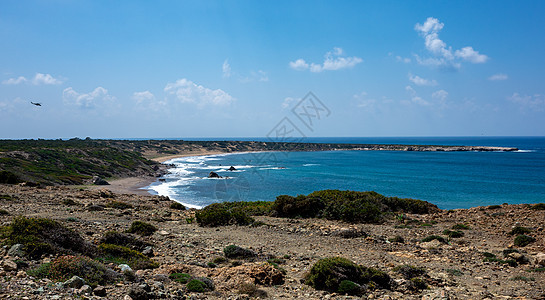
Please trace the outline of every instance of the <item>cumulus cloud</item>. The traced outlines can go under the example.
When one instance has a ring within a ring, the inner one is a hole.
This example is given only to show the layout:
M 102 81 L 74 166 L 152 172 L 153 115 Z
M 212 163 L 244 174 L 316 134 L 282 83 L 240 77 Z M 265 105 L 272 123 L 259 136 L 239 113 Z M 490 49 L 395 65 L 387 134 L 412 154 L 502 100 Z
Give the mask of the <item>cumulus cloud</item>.
M 410 81 L 419 86 L 436 86 L 437 84 L 438 83 L 434 80 L 425 79 L 420 77 L 416 75 L 412 75 L 410 72 L 408 75 Z
M 520 95 L 519 93 L 515 93 L 511 96 L 507 98 L 512 102 L 517 104 L 520 105 L 521 109 L 529 109 L 535 111 L 544 111 L 545 109 L 545 97 L 544 95 L 536 94 L 532 96 L 528 95 Z
M 58 78 L 54 78 L 51 74 L 36 73 L 32 80 L 30 82 L 35 85 L 55 85 L 62 84 L 63 80 Z M 29 80 L 23 76 L 20 76 L 16 78 L 12 78 L 2 81 L 2 84 L 11 85 L 15 85 L 24 83 L 29 82 Z
M 343 56 L 344 52 L 342 48 L 336 47 L 331 51 L 327 52 L 324 57 L 324 62 L 320 64 L 314 63 L 308 63 L 303 59 L 298 59 L 295 61 L 289 63 L 289 65 L 292 69 L 300 71 L 309 70 L 312 72 L 320 72 L 328 70 L 338 70 L 347 68 L 351 68 L 360 63 L 364 61 L 360 58 L 355 56 L 351 57 L 347 57 Z
M 16 78 L 10 78 L 6 80 L 2 81 L 2 84 L 9 85 L 15 85 L 20 84 L 28 81 L 27 80 L 25 77 L 21 76 L 20 76 Z
M 227 59 L 223 62 L 222 69 L 223 77 L 226 78 L 232 77 L 231 76 L 231 68 L 230 64 L 229 64 Z
M 406 86 L 406 88 L 405 88 L 409 95 L 410 95 L 411 99 L 409 103 L 412 103 L 423 106 L 429 106 L 430 104 L 430 103 L 419 96 L 418 96 L 416 91 L 410 86 Z
M 138 104 L 155 100 L 155 96 L 150 92 L 146 90 L 147 91 L 139 92 L 134 92 L 132 97 L 137 103 Z
M 448 95 L 448 92 L 444 90 L 439 90 L 432 93 L 432 98 L 442 101 L 445 101 Z
M 233 97 L 221 89 L 212 90 L 201 85 L 198 85 L 184 78 L 172 83 L 168 83 L 163 90 L 169 95 L 174 95 L 181 103 L 194 103 L 201 107 L 208 105 L 228 105 L 235 101 Z
M 109 94 L 107 89 L 100 87 L 95 88 L 92 92 L 88 93 L 80 93 L 75 91 L 71 86 L 63 90 L 63 99 L 66 104 L 74 105 L 79 107 L 86 108 L 94 108 L 98 106 L 99 102 L 103 104 L 115 101 L 117 99 Z
M 63 81 L 60 79 L 54 78 L 52 75 L 48 74 L 36 73 L 36 74 L 32 81 L 33 84 L 38 85 L 42 84 L 49 85 L 57 85 L 62 83 Z
M 454 69 L 459 69 L 461 65 L 458 60 L 466 61 L 472 63 L 485 63 L 489 58 L 485 55 L 480 53 L 469 46 L 464 47 L 458 50 L 453 51 L 451 47 L 447 45 L 444 41 L 439 38 L 439 32 L 443 29 L 444 25 L 437 18 L 430 17 L 422 24 L 417 23 L 414 28 L 425 40 L 425 46 L 432 56 L 428 58 L 423 58 L 416 56 L 417 60 L 420 64 L 438 67 Z
M 293 102 L 301 100 L 299 99 L 298 99 L 290 97 L 286 97 L 282 103 L 281 105 L 282 109 L 286 109 L 290 107 Z
M 396 59 L 398 62 L 409 63 L 411 62 L 411 59 L 409 58 L 405 58 L 400 56 L 396 56 Z
M 506 80 L 508 79 L 508 75 L 501 73 L 497 73 L 499 74 L 495 74 L 489 77 L 488 80 L 493 81 L 499 81 Z

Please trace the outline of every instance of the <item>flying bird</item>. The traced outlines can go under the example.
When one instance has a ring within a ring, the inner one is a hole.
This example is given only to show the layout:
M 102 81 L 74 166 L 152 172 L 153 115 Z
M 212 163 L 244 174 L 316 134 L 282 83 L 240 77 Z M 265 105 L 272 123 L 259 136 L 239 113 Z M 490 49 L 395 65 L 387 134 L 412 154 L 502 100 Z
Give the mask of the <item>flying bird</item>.
M 36 102 L 36 103 L 31 101 L 30 103 L 36 106 L 42 106 L 42 104 L 38 102 Z

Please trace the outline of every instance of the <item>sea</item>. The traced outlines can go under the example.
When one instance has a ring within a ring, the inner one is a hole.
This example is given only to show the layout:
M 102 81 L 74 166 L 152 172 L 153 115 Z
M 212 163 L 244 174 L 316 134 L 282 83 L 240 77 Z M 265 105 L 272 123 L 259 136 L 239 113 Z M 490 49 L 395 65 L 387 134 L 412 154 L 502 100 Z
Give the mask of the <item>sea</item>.
M 443 209 L 452 209 L 503 204 L 540 203 L 545 201 L 545 137 L 376 137 L 322 137 L 318 138 L 306 138 L 305 143 L 351 143 L 374 144 L 498 146 L 519 148 L 517 152 L 415 152 L 393 151 L 338 151 L 304 152 L 261 152 L 212 155 L 179 158 L 164 162 L 173 166 L 164 177 L 146 188 L 152 193 L 166 196 L 189 207 L 201 208 L 212 203 L 230 201 L 274 201 L 277 196 L 307 194 L 317 190 L 330 189 L 364 191 L 374 191 L 383 195 L 424 200 L 432 203 Z M 265 138 L 187 139 L 192 140 L 244 140 L 267 141 L 266 137 Z M 210 172 L 216 172 L 222 178 L 207 178 Z

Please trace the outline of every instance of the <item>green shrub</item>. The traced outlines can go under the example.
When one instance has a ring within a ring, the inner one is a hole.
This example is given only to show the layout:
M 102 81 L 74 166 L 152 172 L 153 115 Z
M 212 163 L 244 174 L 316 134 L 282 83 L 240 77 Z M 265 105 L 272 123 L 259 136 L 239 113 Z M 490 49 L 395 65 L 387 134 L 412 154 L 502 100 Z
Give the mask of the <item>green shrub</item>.
M 146 247 L 151 246 L 149 242 L 142 241 L 128 234 L 122 233 L 115 231 L 108 231 L 103 236 L 100 241 L 101 244 L 110 244 L 128 247 L 128 248 L 142 252 Z
M 128 209 L 133 207 L 132 205 L 125 202 L 113 200 L 111 200 L 104 206 L 110 208 L 125 210 L 123 209 Z
M 446 235 L 450 238 L 459 238 L 464 236 L 464 233 L 462 231 L 458 231 L 448 230 L 448 229 L 443 231 L 443 234 Z
M 531 232 L 531 229 L 530 229 L 526 227 L 518 226 L 516 226 L 512 228 L 512 229 L 509 233 L 509 235 L 520 235 L 527 234 Z
M 451 229 L 456 230 L 468 230 L 472 228 L 468 225 L 466 224 L 462 224 L 461 223 L 453 225 Z
M 408 288 L 411 290 L 417 291 L 421 290 L 429 288 L 428 287 L 427 283 L 421 278 L 415 277 L 417 278 L 411 278 L 408 283 Z
M 529 245 L 531 243 L 535 242 L 536 240 L 535 238 L 527 235 L 522 234 L 517 236 L 514 241 L 514 245 L 522 247 Z
M 493 210 L 494 209 L 499 209 L 502 207 L 499 205 L 491 205 L 486 208 Z
M 0 210 L 0 216 L 3 216 L 10 215 L 10 214 L 7 210 L 1 209 Z
M 533 277 L 527 277 L 519 275 L 518 275 L 516 276 L 515 276 L 511 278 L 510 279 L 510 280 L 515 281 L 525 281 L 523 282 L 535 281 L 535 278 Z
M 278 216 L 285 217 L 298 217 L 309 218 L 318 217 L 320 213 L 325 206 L 323 201 L 318 197 L 308 197 L 304 195 L 298 195 L 297 197 L 293 197 L 288 195 L 282 195 L 278 196 L 274 202 L 273 208 L 278 214 Z
M 339 285 L 338 292 L 342 294 L 355 295 L 360 295 L 362 292 L 362 287 L 356 283 L 352 281 L 348 280 L 342 280 Z
M 227 262 L 227 259 L 225 257 L 219 256 L 217 257 L 216 257 L 211 261 L 216 264 L 221 264 Z
M 437 240 L 442 243 L 447 243 L 447 241 L 443 237 L 435 235 L 430 235 L 421 240 L 421 242 L 429 242 L 433 240 Z
M 530 208 L 530 209 L 535 210 L 545 210 L 545 203 L 537 203 L 539 204 L 532 205 Z
M 483 252 L 482 254 L 485 258 L 482 260 L 485 262 L 496 262 L 502 264 L 506 264 L 512 267 L 516 267 L 518 265 L 516 261 L 511 259 L 505 260 L 500 259 L 495 256 L 497 255 L 487 252 Z
M 57 258 L 50 263 L 40 265 L 39 267 L 28 271 L 29 275 L 39 278 L 47 278 L 54 281 L 65 281 L 74 276 L 79 276 L 92 286 L 109 284 L 114 282 L 119 278 L 119 274 L 107 268 L 100 263 L 84 256 L 62 256 Z
M 214 290 L 214 286 L 212 280 L 208 278 L 204 277 L 200 277 L 193 279 L 187 283 L 187 289 L 191 292 L 200 292 L 200 293 Z
M 340 284 L 344 281 L 350 281 L 359 285 L 371 283 L 386 288 L 390 287 L 390 278 L 386 273 L 372 268 L 368 268 L 356 264 L 344 258 L 338 257 L 331 257 L 322 259 L 321 259 L 314 264 L 305 279 L 305 283 L 319 290 L 324 290 L 332 292 L 340 292 Z M 344 283 L 343 288 L 348 288 L 352 284 Z
M 226 247 L 223 250 L 225 257 L 230 258 L 244 258 L 253 257 L 257 255 L 252 251 L 235 245 L 230 245 Z
M 202 226 L 206 226 L 213 227 L 229 225 L 233 224 L 242 225 L 247 225 L 255 221 L 245 212 L 243 208 L 237 207 L 229 207 L 223 203 L 213 203 L 198 211 L 195 215 L 197 223 Z
M 72 199 L 65 199 L 61 202 L 65 205 L 70 206 L 79 205 L 79 203 Z
M 463 272 L 457 269 L 446 269 L 445 271 L 449 274 L 455 276 L 462 276 L 463 274 Z
M 100 260 L 109 262 L 113 262 L 117 264 L 128 264 L 131 268 L 136 269 L 149 269 L 156 268 L 160 265 L 158 263 L 153 261 L 138 251 L 122 246 L 110 244 L 102 244 L 98 247 L 101 252 L 99 259 Z
M 534 268 L 526 271 L 531 272 L 545 272 L 545 267 L 538 267 L 540 268 Z
M 173 273 L 169 275 L 169 277 L 170 279 L 179 283 L 184 284 L 188 283 L 192 278 L 192 276 L 186 273 Z
M 148 223 L 140 221 L 134 221 L 131 225 L 129 229 L 126 231 L 129 233 L 133 233 L 138 234 L 144 236 L 148 236 L 154 233 L 157 229 L 156 227 Z
M 16 184 L 20 182 L 22 182 L 21 181 L 18 176 L 13 173 L 8 171 L 3 170 L 1 171 L 0 172 L 0 183 L 9 184 Z
M 0 200 L 14 201 L 18 199 L 17 198 L 13 196 L 6 194 L 0 194 Z
M 395 235 L 397 236 L 388 239 L 389 242 L 394 243 L 401 243 L 401 244 L 405 242 L 404 238 L 399 235 Z
M 6 238 L 5 244 L 10 245 L 19 244 L 23 244 L 23 250 L 29 258 L 34 259 L 40 258 L 43 254 L 82 254 L 93 257 L 96 253 L 96 247 L 85 240 L 76 232 L 51 219 L 39 218 L 28 218 L 21 216 L 16 218 L 6 228 L 5 234 Z
M 409 279 L 422 276 L 426 274 L 426 270 L 424 268 L 412 266 L 413 265 L 401 265 L 394 268 L 393 271 L 398 273 L 402 275 L 405 279 Z
M 186 207 L 182 204 L 178 202 L 173 202 L 170 204 L 170 208 L 172 209 L 181 210 L 186 210 Z

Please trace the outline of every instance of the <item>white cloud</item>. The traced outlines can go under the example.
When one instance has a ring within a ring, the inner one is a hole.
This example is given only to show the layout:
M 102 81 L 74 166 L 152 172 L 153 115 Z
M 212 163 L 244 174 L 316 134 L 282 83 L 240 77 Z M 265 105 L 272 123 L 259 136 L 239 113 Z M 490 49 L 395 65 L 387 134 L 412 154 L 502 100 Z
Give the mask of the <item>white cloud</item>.
M 508 97 L 509 100 L 521 106 L 522 109 L 530 109 L 534 111 L 541 111 L 545 110 L 545 97 L 544 95 L 536 94 L 532 96 L 526 95 L 521 95 L 515 92 L 512 96 Z
M 306 60 L 300 59 L 295 60 L 297 61 L 291 62 L 290 61 L 289 65 L 292 69 L 300 71 L 301 70 L 305 70 L 309 68 L 309 64 L 304 61 Z
M 410 81 L 419 86 L 436 86 L 437 84 L 438 83 L 434 80 L 430 80 L 422 78 L 416 75 L 412 75 L 410 72 L 408 75 Z
M 222 67 L 223 77 L 227 78 L 231 77 L 231 68 L 230 63 L 229 65 L 227 58 L 223 63 Z
M 506 80 L 508 79 L 508 75 L 501 73 L 497 73 L 499 74 L 495 74 L 489 77 L 488 80 L 495 81 L 499 81 Z
M 281 106 L 284 110 L 285 109 L 289 107 L 290 107 L 291 103 L 295 101 L 299 101 L 301 99 L 298 99 L 290 97 L 286 97 L 282 103 Z
M 2 81 L 2 84 L 9 85 L 15 85 L 20 84 L 24 82 L 27 82 L 27 79 L 25 77 L 21 76 L 20 76 L 16 78 L 10 78 L 6 80 Z
M 442 40 L 439 37 L 439 32 L 443 29 L 444 25 L 437 18 L 430 17 L 422 24 L 417 23 L 414 28 L 425 40 L 425 48 L 432 54 L 432 58 L 422 58 L 416 56 L 417 60 L 420 64 L 450 69 L 459 69 L 461 65 L 460 63 L 456 61 L 456 58 L 473 63 L 485 63 L 489 58 L 485 55 L 480 53 L 469 46 L 463 48 L 455 51 Z
M 444 90 L 439 90 L 432 93 L 432 98 L 437 99 L 441 101 L 445 101 L 448 95 L 448 92 Z
M 63 99 L 66 104 L 74 105 L 85 108 L 92 108 L 96 107 L 99 100 L 102 104 L 114 102 L 116 98 L 108 94 L 108 90 L 102 87 L 95 88 L 92 92 L 88 93 L 79 93 L 75 91 L 71 86 L 63 90 Z
M 459 50 L 456 50 L 455 53 L 456 56 L 468 61 L 472 63 L 485 63 L 488 59 L 487 55 L 480 54 L 471 47 L 468 46 L 463 48 Z
M 408 103 L 412 103 L 417 104 L 423 106 L 428 106 L 431 104 L 425 100 L 419 96 L 418 96 L 416 91 L 410 86 L 406 86 L 406 90 L 410 96 L 411 97 L 411 101 Z
M 289 65 L 292 69 L 301 71 L 309 69 L 312 72 L 321 72 L 327 70 L 338 70 L 347 68 L 351 68 L 360 63 L 364 61 L 360 58 L 355 56 L 353 57 L 343 57 L 344 52 L 342 48 L 334 47 L 332 51 L 326 53 L 322 64 L 312 63 L 308 64 L 304 59 L 298 59 L 295 61 L 289 63 Z
M 138 103 L 136 104 L 141 104 L 147 102 L 153 101 L 155 100 L 155 96 L 150 92 L 148 91 L 145 91 L 141 92 L 134 92 L 132 98 Z
M 355 94 L 353 97 L 357 102 L 356 106 L 364 109 L 368 111 L 375 111 L 375 107 L 377 104 L 377 100 L 375 99 L 369 99 L 366 92 L 362 92 L 358 94 Z
M 32 81 L 32 83 L 35 85 L 45 84 L 46 85 L 57 85 L 62 83 L 63 81 L 59 79 L 53 77 L 52 75 L 48 74 L 37 73 Z
M 398 62 L 409 63 L 411 62 L 411 59 L 409 58 L 405 58 L 400 56 L 396 56 L 396 59 Z
M 180 79 L 173 83 L 168 83 L 164 89 L 165 92 L 170 95 L 175 95 L 178 100 L 183 103 L 194 103 L 201 107 L 209 104 L 214 105 L 230 105 L 235 99 L 231 95 L 220 89 L 213 90 L 200 85 L 198 85 L 184 78 L 185 79 Z

